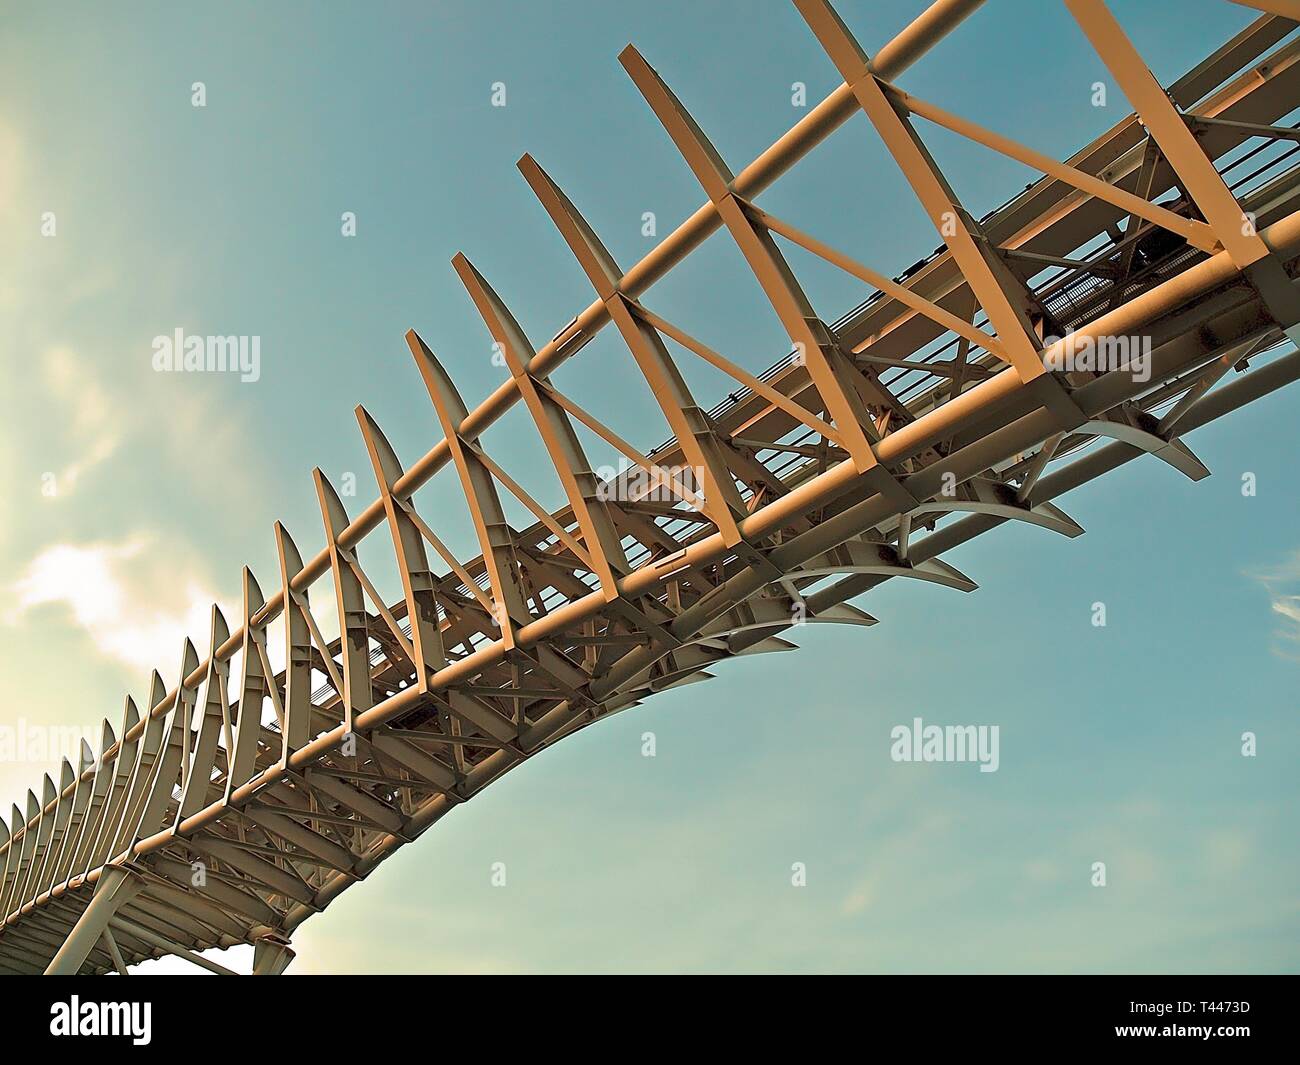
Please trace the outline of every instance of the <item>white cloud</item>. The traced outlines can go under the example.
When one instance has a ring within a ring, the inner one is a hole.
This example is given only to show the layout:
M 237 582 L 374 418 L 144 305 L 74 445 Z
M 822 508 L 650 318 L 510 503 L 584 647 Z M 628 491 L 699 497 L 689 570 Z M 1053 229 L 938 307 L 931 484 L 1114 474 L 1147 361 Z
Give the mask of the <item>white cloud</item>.
M 1288 596 L 1274 597 L 1271 608 L 1277 613 L 1300 624 L 1300 596 Z
M 46 548 L 31 561 L 14 587 L 18 604 L 5 620 L 14 625 L 36 608 L 60 604 L 69 611 L 72 623 L 85 632 L 102 655 L 144 672 L 156 667 L 167 676 L 177 667 L 183 638 L 189 634 L 201 648 L 210 624 L 210 612 L 214 597 L 196 577 L 176 579 L 177 567 L 151 553 L 149 538 L 137 536 L 120 543 L 58 544 Z
M 15 215 L 22 172 L 22 144 L 16 129 L 10 122 L 0 116 L 0 219 L 9 220 Z
M 81 475 L 110 457 L 117 449 L 122 436 L 116 427 L 113 402 L 98 382 L 86 372 L 86 365 L 67 347 L 54 347 L 46 352 L 43 361 L 45 382 L 51 393 L 67 410 L 71 434 L 79 444 L 80 454 L 57 475 L 56 482 L 60 495 L 72 489 Z
M 1262 584 L 1269 595 L 1271 609 L 1280 619 L 1274 634 L 1278 642 L 1273 646 L 1274 653 L 1287 659 L 1300 660 L 1300 593 L 1300 549 L 1296 549 L 1279 565 L 1267 571 L 1251 574 L 1254 578 Z

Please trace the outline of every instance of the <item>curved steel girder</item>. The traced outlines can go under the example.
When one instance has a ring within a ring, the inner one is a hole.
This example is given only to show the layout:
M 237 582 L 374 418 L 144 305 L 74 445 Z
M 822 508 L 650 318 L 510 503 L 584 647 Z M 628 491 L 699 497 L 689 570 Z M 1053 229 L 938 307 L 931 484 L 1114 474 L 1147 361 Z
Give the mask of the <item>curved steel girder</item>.
M 1079 427 L 1078 432 L 1108 437 L 1134 446 L 1162 460 L 1192 480 L 1197 481 L 1209 476 L 1211 472 L 1180 439 L 1167 439 L 1158 433 L 1156 420 L 1145 412 L 1135 411 L 1134 416 L 1139 424 L 1102 420 L 1089 421 Z
M 823 564 L 820 559 L 807 566 L 791 572 L 789 578 L 821 577 L 845 574 L 865 574 L 886 577 L 908 577 L 925 581 L 964 592 L 974 591 L 978 585 L 952 566 L 938 559 L 931 559 L 916 563 L 900 560 L 895 549 L 889 544 L 859 541 L 847 543 L 823 557 L 831 560 Z M 835 561 L 837 557 L 846 558 L 846 562 Z
M 1072 538 L 1081 535 L 1085 530 L 1062 510 L 1051 503 L 1025 504 L 1016 501 L 1014 492 L 1007 485 L 984 481 L 968 482 L 977 495 L 977 499 L 939 498 L 926 501 L 912 510 L 912 515 L 932 513 L 943 514 L 958 512 L 982 514 L 1033 524 Z
M 736 647 L 729 638 L 742 631 L 756 631 L 766 628 L 788 627 L 791 623 L 788 619 L 777 625 L 751 625 L 728 631 L 724 636 L 702 638 L 683 645 L 677 651 L 687 648 L 702 652 L 715 651 L 717 656 L 704 654 L 699 662 L 652 677 L 646 681 L 625 690 L 623 696 L 634 696 L 638 693 L 650 694 L 714 678 L 704 667 L 726 658 L 734 658 L 767 653 L 776 653 L 798 649 L 796 645 L 773 635 L 743 647 Z
M 684 651 L 720 652 L 723 657 L 740 657 L 745 655 L 789 650 L 797 646 L 775 638 L 783 630 L 808 624 L 835 624 L 868 627 L 878 623 L 878 619 L 844 602 L 813 613 L 796 609 L 801 602 L 792 598 L 780 599 L 753 599 L 724 612 L 719 618 L 726 622 L 722 627 L 704 630 L 675 648 L 666 649 L 646 667 L 651 668 L 670 654 L 680 655 Z M 696 672 L 718 659 L 705 655 L 686 672 Z M 753 643 L 739 644 L 736 638 L 760 633 L 767 633 L 765 638 Z M 648 690 L 642 684 L 636 690 Z
M 654 678 L 642 689 L 650 693 L 656 693 L 670 689 L 708 680 L 715 679 L 715 675 L 708 672 L 698 667 L 689 667 Z

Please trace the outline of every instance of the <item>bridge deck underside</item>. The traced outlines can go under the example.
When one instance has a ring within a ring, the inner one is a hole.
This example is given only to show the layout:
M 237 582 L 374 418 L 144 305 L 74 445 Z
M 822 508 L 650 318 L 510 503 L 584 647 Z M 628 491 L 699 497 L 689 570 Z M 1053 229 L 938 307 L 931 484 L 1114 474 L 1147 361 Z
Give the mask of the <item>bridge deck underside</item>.
M 1194 479 L 1207 473 L 1182 436 L 1300 377 L 1300 354 L 1274 350 L 1297 335 L 1300 181 L 1285 120 L 1300 99 L 1300 44 L 1288 19 L 1264 15 L 1168 89 L 1212 172 L 1189 171 L 1165 112 L 1131 115 L 1067 162 L 1073 169 L 1162 209 L 1159 225 L 1120 203 L 1049 175 L 979 221 L 950 201 L 960 233 L 899 279 L 883 279 L 863 306 L 829 326 L 816 318 L 775 243 L 804 236 L 754 206 L 759 178 L 727 173 L 677 101 L 633 51 L 623 61 L 709 196 L 706 224 L 729 230 L 798 350 L 757 377 L 733 373 L 740 389 L 710 411 L 694 403 L 664 340 L 710 361 L 713 354 L 640 303 L 639 295 L 671 262 L 620 271 L 563 194 L 530 159 L 520 167 L 592 281 L 599 299 L 543 348 L 534 351 L 499 298 L 463 256 L 454 265 L 510 368 L 510 381 L 472 413 L 421 338 L 407 335 L 444 438 L 426 457 L 404 467 L 367 411 L 357 413 L 380 491 L 375 504 L 351 517 L 323 475 L 316 476 L 326 547 L 308 561 L 278 524 L 279 581 L 269 597 L 246 569 L 243 614 L 233 630 L 216 607 L 205 656 L 187 640 L 173 688 L 156 672 L 144 711 L 129 700 L 119 729 L 104 723 L 103 742 L 0 823 L 0 972 L 44 972 L 77 929 L 92 927 L 72 971 L 106 972 L 163 954 L 286 940 L 300 923 L 500 775 L 562 737 L 667 688 L 708 679 L 711 664 L 737 656 L 786 651 L 802 623 L 875 624 L 848 601 L 893 578 L 923 579 L 963 593 L 976 585 L 940 556 L 1011 519 L 1074 537 L 1082 531 L 1052 500 L 1134 458 L 1149 454 Z M 626 341 L 675 434 L 647 457 L 560 391 L 553 371 L 609 325 Z M 879 53 L 869 76 L 853 77 L 854 54 L 822 0 L 797 4 L 847 79 L 827 108 L 875 124 L 922 198 L 952 192 L 924 156 L 909 155 L 908 100 L 888 81 L 920 52 L 905 33 Z M 503 409 L 522 399 L 554 464 L 567 506 L 541 509 L 478 440 Z M 417 489 L 442 467 L 462 484 L 483 552 L 464 563 L 449 552 L 413 502 Z M 1150 378 L 1120 368 L 1026 369 L 1017 349 L 1046 360 L 1069 329 L 1078 337 L 1139 337 L 1149 342 Z M 1239 247 L 1214 225 L 1213 172 L 1250 218 L 1253 242 Z M 599 437 L 628 458 L 630 471 L 602 482 L 586 458 L 581 440 Z M 534 511 L 536 523 L 519 529 L 504 519 L 503 492 Z M 1106 30 L 1094 0 L 1069 3 L 1085 29 Z M 949 28 L 979 4 L 940 0 Z M 87 911 L 122 880 L 105 870 L 124 869 L 131 889 Z M 696 243 L 708 232 L 692 221 L 682 228 Z

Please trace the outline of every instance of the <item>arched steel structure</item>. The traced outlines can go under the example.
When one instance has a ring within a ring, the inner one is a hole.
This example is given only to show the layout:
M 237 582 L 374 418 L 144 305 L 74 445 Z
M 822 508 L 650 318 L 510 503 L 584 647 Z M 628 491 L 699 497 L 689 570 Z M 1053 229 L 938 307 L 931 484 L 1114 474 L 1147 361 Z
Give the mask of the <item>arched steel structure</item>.
M 203 652 L 186 640 L 173 687 L 156 671 L 144 705 L 127 698 L 122 721 L 0 823 L 0 972 L 105 972 L 168 953 L 226 972 L 196 951 L 252 942 L 257 973 L 283 971 L 296 927 L 511 767 L 572 732 L 666 688 L 703 679 L 719 659 L 792 648 L 783 636 L 802 623 L 875 623 L 846 601 L 898 576 L 967 591 L 975 585 L 939 556 L 1010 519 L 1072 536 L 1082 531 L 1052 500 L 1145 453 L 1196 480 L 1208 472 L 1180 438 L 1300 376 L 1300 352 L 1263 357 L 1286 339 L 1299 340 L 1300 177 L 1296 128 L 1276 125 L 1300 103 L 1300 10 L 1294 0 L 1258 0 L 1259 18 L 1167 89 L 1157 84 L 1102 0 L 1063 1 L 1136 111 L 1063 164 L 908 94 L 895 79 L 980 5 L 979 0 L 939 0 L 870 58 L 824 0 L 794 1 L 844 83 L 748 167 L 734 173 L 660 77 L 632 46 L 620 58 L 708 201 L 639 263 L 624 270 L 541 166 L 527 155 L 518 165 L 596 293 L 559 335 L 536 349 L 499 297 L 463 254 L 453 266 L 509 369 L 509 379 L 472 411 L 423 339 L 406 335 L 443 438 L 412 465 L 403 464 L 368 411 L 356 411 L 379 491 L 376 501 L 352 516 L 319 469 L 315 473 L 325 547 L 306 559 L 284 526 L 274 526 L 280 572 L 270 592 L 245 568 L 242 613 L 232 628 L 216 607 Z M 857 134 L 881 139 L 945 243 L 901 278 L 887 278 L 758 207 L 756 197 L 797 160 L 855 115 Z M 794 344 L 794 354 L 757 377 L 666 321 L 641 299 L 654 282 L 719 229 L 734 242 Z M 551 375 L 605 327 L 625 342 L 674 436 L 648 456 L 561 392 Z M 1039 170 L 1045 177 L 981 220 L 969 215 L 925 148 L 923 121 L 940 125 Z M 554 514 L 542 508 L 481 445 L 482 432 L 517 401 L 527 408 L 567 500 Z M 793 243 L 860 278 L 875 294 L 833 325 L 819 317 L 781 250 Z M 414 506 L 413 493 L 446 466 L 461 484 L 482 553 L 470 562 L 455 557 Z M 1058 365 L 1066 344 L 1149 339 L 1152 374 Z M 697 404 L 677 366 L 680 357 L 701 358 L 737 380 L 739 391 L 709 411 Z M 599 481 L 583 449 L 588 432 L 657 477 Z M 401 600 L 386 603 L 359 558 L 360 544 L 400 576 Z M 535 515 L 531 528 L 512 528 L 501 504 L 503 489 Z M 334 611 L 341 638 L 325 641 L 316 613 Z M 283 640 L 285 668 L 272 669 L 271 640 Z M 309 596 L 327 574 L 334 601 Z

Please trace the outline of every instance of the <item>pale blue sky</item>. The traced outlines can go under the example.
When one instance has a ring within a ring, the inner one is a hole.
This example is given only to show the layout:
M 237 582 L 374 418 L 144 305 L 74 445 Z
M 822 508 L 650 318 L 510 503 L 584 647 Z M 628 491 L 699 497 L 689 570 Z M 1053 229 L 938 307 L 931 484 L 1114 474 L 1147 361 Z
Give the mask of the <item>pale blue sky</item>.
M 614 57 L 632 40 L 738 169 L 799 119 L 789 86 L 803 80 L 814 103 L 837 84 L 832 67 L 791 5 L 781 1 L 570 3 L 4 5 L 0 60 L 0 353 L 5 371 L 0 446 L 0 722 L 117 723 L 124 691 L 143 697 L 151 665 L 173 680 L 183 631 L 204 644 L 209 603 L 236 604 L 242 563 L 274 583 L 273 521 L 283 519 L 307 553 L 322 543 L 309 469 L 356 473 L 367 503 L 374 489 L 351 407 L 364 401 L 408 462 L 440 436 L 401 336 L 414 326 L 450 367 L 471 405 L 501 380 L 485 331 L 447 263 L 461 249 L 485 272 L 539 346 L 591 299 L 591 290 L 513 164 L 529 150 L 567 191 L 626 268 L 650 248 L 641 214 L 655 211 L 660 238 L 702 202 L 700 190 Z M 724 664 L 716 681 L 671 692 L 572 738 L 498 782 L 302 927 L 298 971 L 847 970 L 1268 971 L 1297 969 L 1296 716 L 1300 661 L 1300 487 L 1293 389 L 1188 438 L 1215 475 L 1197 486 L 1146 458 L 1059 501 L 1089 532 L 1072 542 L 1035 528 L 1003 528 L 947 557 L 982 586 L 970 596 L 909 582 L 884 586 L 858 603 L 882 620 L 873 630 L 802 629 L 799 653 Z M 994 0 L 898 81 L 910 92 L 1062 157 L 1128 112 L 1116 88 L 1106 109 L 1089 104 L 1103 68 L 1058 3 Z M 929 252 L 938 240 L 863 119 L 854 119 L 759 202 L 892 276 Z M 755 371 L 789 348 L 725 236 L 716 236 L 645 302 Z M 1166 84 L 1253 17 L 1224 0 L 1115 0 L 1111 7 Z M 557 380 L 641 445 L 665 436 L 615 338 L 601 336 Z M 917 716 L 933 722 L 999 724 L 1001 768 L 891 763 L 888 730 Z M 175 330 L 262 337 L 261 380 L 154 374 L 150 342 Z M 926 138 L 975 216 L 1031 181 L 1031 172 L 930 129 Z M 560 503 L 525 419 L 511 415 L 486 437 L 491 452 L 548 504 Z M 917 0 L 843 0 L 841 14 L 870 51 L 922 9 Z M 475 554 L 456 480 L 445 475 L 418 496 L 422 510 L 454 545 Z M 823 317 L 832 320 L 867 294 L 857 282 L 794 258 Z M 46 766 L 0 764 L 5 810 Z M 706 407 L 723 394 L 716 378 L 690 371 Z M 1089 886 L 1092 862 L 1107 862 L 1109 886 Z M 1259 734 L 1258 757 L 1240 757 L 1244 730 Z M 340 236 L 341 212 L 357 212 L 358 236 Z M 808 887 L 790 886 L 794 861 L 808 863 Z M 494 861 L 508 864 L 507 887 L 489 886 Z M 640 756 L 645 730 L 657 734 L 657 758 Z M 192 82 L 206 83 L 207 107 L 191 107 Z M 1107 628 L 1090 625 L 1096 600 L 1108 604 Z M 506 83 L 507 107 L 488 104 L 495 81 Z M 1258 495 L 1241 496 L 1242 472 L 1257 474 Z M 57 214 L 57 237 L 40 236 L 45 211 Z

